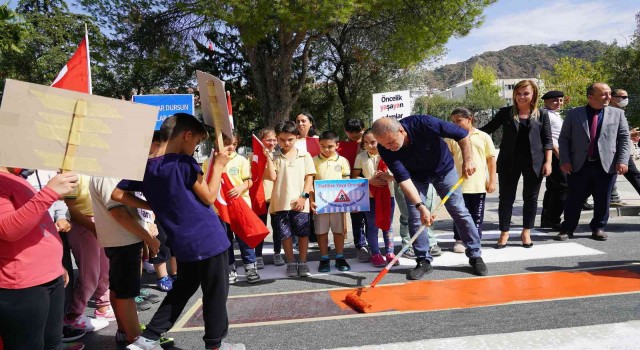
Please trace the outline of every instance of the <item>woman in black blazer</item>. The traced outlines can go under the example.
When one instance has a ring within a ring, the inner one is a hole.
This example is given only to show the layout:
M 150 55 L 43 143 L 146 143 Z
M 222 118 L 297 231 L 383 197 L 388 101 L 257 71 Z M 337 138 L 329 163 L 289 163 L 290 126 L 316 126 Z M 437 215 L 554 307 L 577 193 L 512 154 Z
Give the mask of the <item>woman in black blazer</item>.
M 534 225 L 537 208 L 537 200 L 543 176 L 548 176 L 551 172 L 551 158 L 553 146 L 549 118 L 546 110 L 537 108 L 538 98 L 538 88 L 532 80 L 524 80 L 516 84 L 513 91 L 514 106 L 501 108 L 492 120 L 479 130 L 491 134 L 501 126 L 503 133 L 497 164 L 499 187 L 499 227 L 501 234 L 496 246 L 497 249 L 504 248 L 508 239 L 513 207 L 516 195 L 517 185 L 522 174 L 523 180 L 523 229 L 521 233 L 522 246 L 529 249 L 533 244 L 530 237 L 530 230 Z

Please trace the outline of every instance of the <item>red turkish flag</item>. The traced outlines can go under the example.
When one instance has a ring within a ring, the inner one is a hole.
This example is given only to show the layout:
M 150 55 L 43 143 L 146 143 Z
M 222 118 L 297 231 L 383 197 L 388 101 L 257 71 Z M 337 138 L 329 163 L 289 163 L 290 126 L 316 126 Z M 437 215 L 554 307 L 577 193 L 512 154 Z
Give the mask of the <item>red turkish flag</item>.
M 321 153 L 320 148 L 319 142 L 319 138 L 313 137 L 307 137 L 306 140 L 307 151 L 313 158 Z
M 359 141 L 357 142 L 346 140 L 348 141 L 340 141 L 338 144 L 337 153 L 341 156 L 345 157 L 349 161 L 351 169 L 353 169 L 355 161 L 357 155 L 361 150 Z
M 86 34 L 85 37 L 80 43 L 76 51 L 67 63 L 61 70 L 51 86 L 53 87 L 65 89 L 85 93 L 92 94 L 91 77 L 90 68 L 89 64 L 90 60 L 88 41 Z
M 267 159 L 264 153 L 264 146 L 256 136 L 252 134 L 252 143 L 253 153 L 251 165 L 252 181 L 253 182 L 249 192 L 252 202 L 252 209 L 257 216 L 267 214 L 266 195 L 265 197 L 263 178 L 264 172 L 266 167 Z
M 388 185 L 377 187 L 369 185 L 370 192 L 374 198 L 375 204 L 375 223 L 378 228 L 384 231 L 388 231 L 391 226 L 391 193 Z M 378 165 L 378 171 L 384 172 L 388 171 L 388 167 L 380 157 L 380 161 Z
M 241 196 L 233 198 L 228 198 L 226 194 L 233 188 L 233 185 L 228 177 L 227 173 L 223 173 L 220 189 L 215 205 L 222 220 L 230 224 L 231 230 L 244 242 L 250 247 L 254 248 L 265 239 L 269 232 L 267 227 L 251 209 Z M 221 213 L 227 213 L 229 221 L 226 221 Z

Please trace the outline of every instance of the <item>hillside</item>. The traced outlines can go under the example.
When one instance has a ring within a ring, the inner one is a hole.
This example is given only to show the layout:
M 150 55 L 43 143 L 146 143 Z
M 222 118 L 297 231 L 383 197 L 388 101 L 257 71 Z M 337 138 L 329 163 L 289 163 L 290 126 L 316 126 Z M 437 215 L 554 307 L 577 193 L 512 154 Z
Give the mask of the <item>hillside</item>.
M 473 66 L 477 63 L 495 68 L 499 78 L 513 78 L 536 77 L 544 70 L 551 70 L 561 57 L 569 56 L 593 62 L 606 51 L 609 45 L 599 41 L 566 41 L 550 46 L 542 44 L 538 45 L 524 45 L 512 46 L 499 51 L 486 52 L 459 63 L 442 66 L 432 71 L 433 80 L 427 83 L 431 86 L 443 89 L 465 80 L 465 66 L 466 68 L 466 79 L 470 78 Z

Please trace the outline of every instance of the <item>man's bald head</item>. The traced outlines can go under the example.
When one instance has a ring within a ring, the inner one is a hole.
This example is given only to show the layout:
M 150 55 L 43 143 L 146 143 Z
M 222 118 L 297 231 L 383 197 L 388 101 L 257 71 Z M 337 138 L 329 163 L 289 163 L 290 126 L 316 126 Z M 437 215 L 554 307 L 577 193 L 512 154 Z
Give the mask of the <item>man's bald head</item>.
M 392 151 L 398 151 L 403 145 L 407 136 L 406 132 L 397 119 L 389 117 L 384 117 L 375 121 L 372 126 L 372 133 L 377 142 L 384 147 Z
M 587 96 L 589 105 L 593 108 L 597 110 L 602 109 L 608 106 L 610 102 L 611 98 L 611 88 L 606 84 L 601 82 L 597 82 L 592 84 L 587 87 Z

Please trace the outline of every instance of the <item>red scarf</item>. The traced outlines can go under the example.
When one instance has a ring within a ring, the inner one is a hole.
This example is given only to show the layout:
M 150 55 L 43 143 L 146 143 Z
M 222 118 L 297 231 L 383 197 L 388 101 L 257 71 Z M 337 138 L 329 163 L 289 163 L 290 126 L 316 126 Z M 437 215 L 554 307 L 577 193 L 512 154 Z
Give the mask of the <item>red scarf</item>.
M 391 224 L 391 194 L 388 185 L 377 187 L 369 185 L 370 192 L 374 198 L 375 204 L 375 223 L 378 228 L 384 231 L 389 231 Z M 388 168 L 385 162 L 380 158 L 377 170 L 383 172 L 387 172 Z

